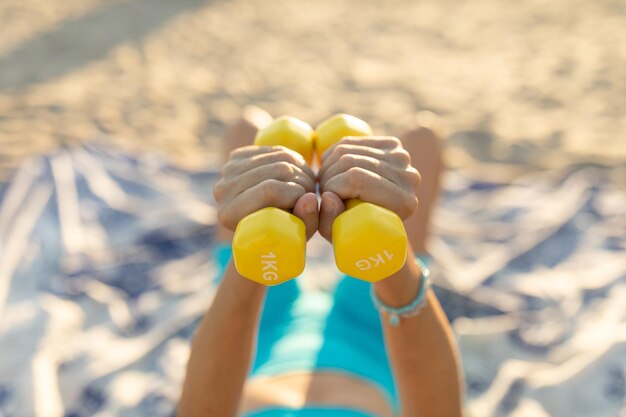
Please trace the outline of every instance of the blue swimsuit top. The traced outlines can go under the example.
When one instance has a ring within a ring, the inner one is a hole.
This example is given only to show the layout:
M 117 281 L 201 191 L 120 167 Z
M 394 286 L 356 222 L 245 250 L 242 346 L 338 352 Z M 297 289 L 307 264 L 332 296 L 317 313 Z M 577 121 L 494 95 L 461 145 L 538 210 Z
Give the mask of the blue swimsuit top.
M 392 406 L 395 413 L 399 415 L 399 402 L 384 342 L 380 316 L 371 299 L 369 283 L 348 277 L 342 277 L 333 292 L 318 292 L 301 291 L 295 279 L 268 289 L 260 320 L 255 361 L 248 377 L 275 375 L 296 371 L 333 371 L 359 378 L 378 388 Z M 309 407 L 297 410 L 277 408 L 255 411 L 245 417 L 317 417 L 322 416 L 349 417 L 374 417 L 362 411 L 334 408 Z M 216 248 L 216 257 L 222 274 L 232 254 L 230 246 L 223 245 Z

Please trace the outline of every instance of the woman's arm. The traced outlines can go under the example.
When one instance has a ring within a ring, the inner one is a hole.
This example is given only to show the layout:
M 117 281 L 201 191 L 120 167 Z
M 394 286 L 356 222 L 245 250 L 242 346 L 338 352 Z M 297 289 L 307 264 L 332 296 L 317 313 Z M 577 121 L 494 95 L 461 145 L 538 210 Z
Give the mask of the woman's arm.
M 243 385 L 249 369 L 260 311 L 266 291 L 266 287 L 242 277 L 236 270 L 231 259 L 212 305 L 202 320 L 193 342 L 181 399 L 178 412 L 179 417 L 187 417 L 236 416 Z
M 382 314 L 384 336 L 401 401 L 403 416 L 454 417 L 463 415 L 462 406 L 463 388 L 459 357 L 454 338 L 449 323 L 433 291 L 428 291 L 426 305 L 417 316 L 403 319 L 397 327 L 392 327 L 386 315 Z M 407 305 L 417 294 L 420 285 L 421 271 L 414 262 L 408 261 L 399 272 L 388 278 L 374 284 L 376 293 L 384 303 L 396 307 Z M 409 250 L 408 260 L 413 258 L 412 251 Z
M 253 346 L 266 287 L 242 277 L 237 271 L 231 259 L 211 306 L 202 321 L 193 342 L 181 399 L 179 406 L 179 417 L 234 417 L 237 413 L 243 386 L 251 363 Z M 317 231 L 318 215 L 314 175 L 301 156 L 283 147 L 266 147 L 250 146 L 233 151 L 222 171 L 222 177 L 216 184 L 213 191 L 218 205 L 218 218 L 222 226 L 234 231 L 240 220 L 247 215 L 265 207 L 278 207 L 290 210 L 305 223 L 308 238 Z
M 418 316 L 402 320 L 398 327 L 391 327 L 388 323 L 388 317 L 382 317 L 385 341 L 402 403 L 403 416 L 450 417 L 461 416 L 462 388 L 458 354 L 449 324 L 434 294 L 430 290 L 427 294 L 428 303 Z M 345 138 L 326 151 L 322 158 L 321 170 L 318 175 L 322 197 L 320 210 L 319 231 L 327 240 L 332 241 L 332 225 L 336 217 L 346 209 L 342 201 L 353 198 L 380 205 L 392 211 L 405 220 L 412 216 L 417 206 L 416 189 L 420 181 L 419 173 L 412 167 L 410 156 L 398 139 L 389 137 L 360 137 L 356 138 Z M 381 300 L 391 306 L 404 306 L 414 299 L 419 289 L 421 272 L 414 262 L 408 261 L 399 272 L 373 285 Z M 414 255 L 409 247 L 407 259 L 412 259 Z

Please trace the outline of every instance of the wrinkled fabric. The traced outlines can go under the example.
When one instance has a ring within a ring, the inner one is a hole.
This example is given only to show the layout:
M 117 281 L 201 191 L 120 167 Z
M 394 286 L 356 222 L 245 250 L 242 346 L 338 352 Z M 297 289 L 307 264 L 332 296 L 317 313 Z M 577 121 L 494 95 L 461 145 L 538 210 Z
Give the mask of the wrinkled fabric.
M 214 297 L 218 264 L 213 253 L 216 216 L 211 190 L 218 174 L 215 170 L 189 171 L 170 166 L 163 158 L 150 154 L 135 157 L 103 146 L 86 145 L 27 160 L 0 189 L 0 416 L 172 416 L 175 410 L 193 331 Z M 480 181 L 454 170 L 446 174 L 432 239 L 433 275 L 439 296 L 458 336 L 463 358 L 470 416 L 615 416 L 625 413 L 626 377 L 626 191 L 610 183 L 610 169 L 596 166 L 578 166 L 565 170 L 539 173 L 508 184 Z M 332 286 L 337 275 L 330 246 L 317 237 L 308 246 L 308 263 L 301 285 L 308 290 Z

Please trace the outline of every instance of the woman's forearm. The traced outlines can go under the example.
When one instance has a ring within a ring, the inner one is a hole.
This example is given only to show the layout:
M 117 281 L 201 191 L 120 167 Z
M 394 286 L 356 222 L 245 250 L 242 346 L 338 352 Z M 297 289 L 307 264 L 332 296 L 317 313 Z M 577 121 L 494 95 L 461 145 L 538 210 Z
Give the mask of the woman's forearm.
M 418 316 L 402 319 L 398 327 L 391 326 L 386 315 L 382 316 L 385 339 L 400 396 L 404 416 L 453 417 L 462 416 L 462 381 L 459 356 L 451 329 L 446 317 L 433 291 L 427 291 L 427 303 Z M 416 295 L 419 289 L 421 270 L 412 262 L 408 262 L 402 270 L 390 277 L 375 284 L 375 291 L 382 301 L 389 305 L 397 307 L 407 305 Z
M 181 399 L 178 412 L 179 417 L 193 417 L 236 416 L 243 385 L 250 366 L 252 349 L 256 334 L 260 311 L 266 291 L 266 287 L 246 279 L 239 275 L 231 259 L 212 305 L 202 320 L 193 342 Z

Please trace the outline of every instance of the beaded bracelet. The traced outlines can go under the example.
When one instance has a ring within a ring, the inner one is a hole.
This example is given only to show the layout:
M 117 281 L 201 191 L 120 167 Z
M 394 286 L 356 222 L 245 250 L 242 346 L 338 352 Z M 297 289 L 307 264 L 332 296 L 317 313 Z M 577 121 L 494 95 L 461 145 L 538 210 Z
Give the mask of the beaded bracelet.
M 375 292 L 374 286 L 372 284 L 370 293 L 374 304 L 378 309 L 379 311 L 387 313 L 389 316 L 389 322 L 391 326 L 396 327 L 398 326 L 402 318 L 417 316 L 425 305 L 427 300 L 424 296 L 431 285 L 429 276 L 430 272 L 421 258 L 417 257 L 415 259 L 421 270 L 421 277 L 419 290 L 415 298 L 407 305 L 399 308 L 395 308 L 387 305 L 382 302 Z

